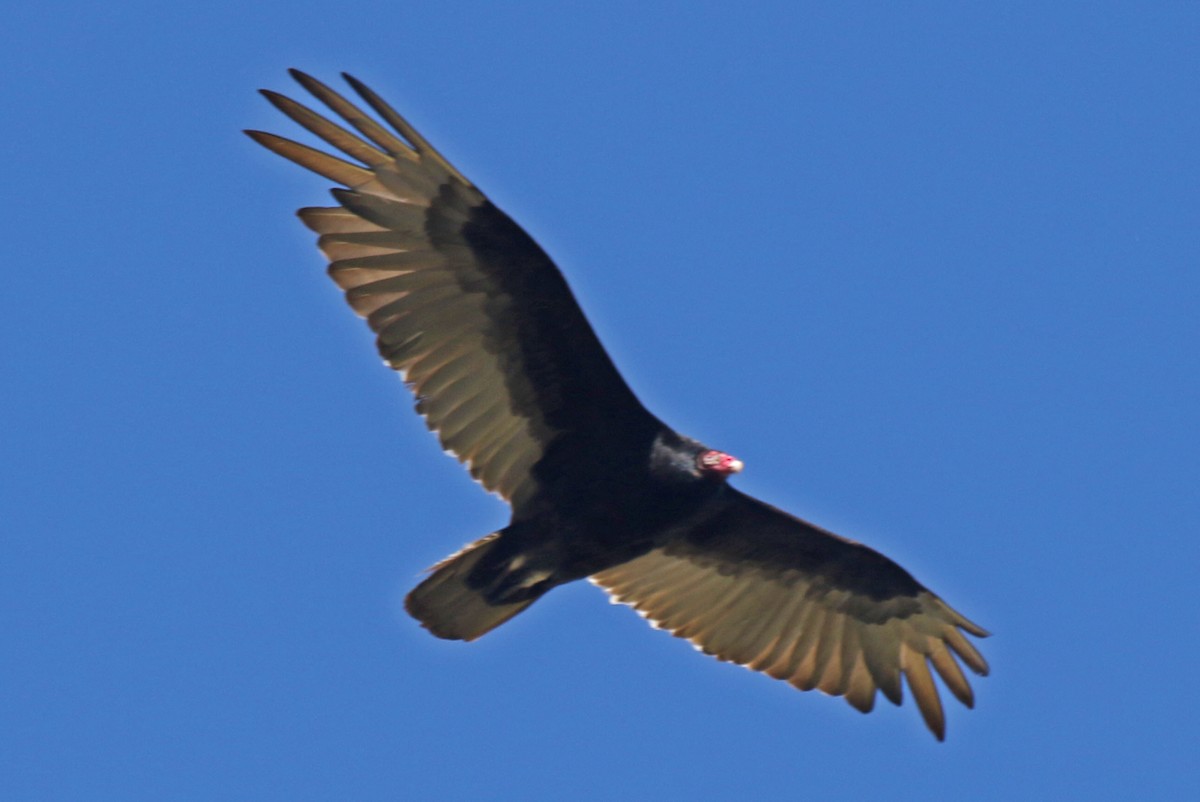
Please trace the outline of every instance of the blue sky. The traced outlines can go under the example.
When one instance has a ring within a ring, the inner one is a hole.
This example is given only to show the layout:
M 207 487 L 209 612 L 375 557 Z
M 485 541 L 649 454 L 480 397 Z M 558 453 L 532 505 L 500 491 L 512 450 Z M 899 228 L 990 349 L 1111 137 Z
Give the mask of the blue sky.
M 1200 7 L 1195 4 L 727 3 L 293 3 L 29 4 L 6 12 L 0 136 L 9 200 L 0 221 L 9 270 L 0 315 L 5 371 L 0 498 L 5 557 L 0 563 L 0 796 L 23 799 L 941 798 L 1180 798 L 1195 786 L 1200 622 L 1196 612 L 1200 258 Z M 623 373 L 650 408 L 677 428 L 746 460 L 738 487 L 887 553 L 995 636 L 982 644 L 994 674 L 977 682 L 977 710 L 949 707 L 948 742 L 935 743 L 910 704 L 861 716 L 844 704 L 702 657 L 584 584 L 561 588 L 504 628 L 469 646 L 430 638 L 398 604 L 428 564 L 506 521 L 506 509 L 443 455 L 331 283 L 295 208 L 326 203 L 328 183 L 254 146 L 239 129 L 297 130 L 253 91 L 262 86 L 297 93 L 284 69 L 295 65 L 331 82 L 346 69 L 375 87 L 556 258 Z

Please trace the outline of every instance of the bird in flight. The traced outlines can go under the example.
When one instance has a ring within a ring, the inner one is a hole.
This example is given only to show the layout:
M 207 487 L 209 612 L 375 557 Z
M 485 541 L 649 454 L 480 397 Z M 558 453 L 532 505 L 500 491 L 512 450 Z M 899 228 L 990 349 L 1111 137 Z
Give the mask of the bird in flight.
M 261 92 L 274 106 L 339 152 L 337 156 L 266 132 L 247 131 L 259 144 L 340 186 L 332 190 L 337 206 L 302 208 L 297 215 L 317 236 L 331 275 L 356 313 L 367 320 L 385 363 L 403 375 L 429 428 L 479 483 L 511 504 L 511 522 L 438 563 L 406 598 L 406 610 L 438 638 L 472 641 L 515 616 L 556 586 L 586 577 L 653 623 L 721 660 L 740 664 L 805 690 L 818 689 L 868 713 L 879 691 L 894 704 L 902 703 L 902 676 L 931 732 L 944 740 L 946 721 L 931 667 L 958 701 L 973 708 L 974 694 L 959 663 L 984 676 L 989 665 L 963 633 L 982 638 L 988 634 L 876 550 L 805 522 L 735 489 L 727 480 L 743 468 L 741 460 L 674 431 L 643 407 L 610 360 L 556 266 L 538 244 L 373 91 L 349 75 L 343 77 L 377 118 L 326 85 L 294 69 L 290 74 L 349 128 L 276 92 Z

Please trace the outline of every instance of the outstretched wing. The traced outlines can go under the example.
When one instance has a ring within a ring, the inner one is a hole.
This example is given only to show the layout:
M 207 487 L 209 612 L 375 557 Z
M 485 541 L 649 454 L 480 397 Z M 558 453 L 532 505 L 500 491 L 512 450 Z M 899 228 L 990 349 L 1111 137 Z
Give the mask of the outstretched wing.
M 300 209 L 300 218 L 319 235 L 318 245 L 331 262 L 329 272 L 355 310 L 377 334 L 378 350 L 390 366 L 402 372 L 417 397 L 417 408 L 445 447 L 465 463 L 475 478 L 519 507 L 537 491 L 532 469 L 557 438 L 580 432 L 619 431 L 613 424 L 650 418 L 615 369 L 554 264 L 539 246 L 368 88 L 347 74 L 346 80 L 392 131 L 314 78 L 292 70 L 299 83 L 359 133 L 352 132 L 284 96 L 262 92 L 280 110 L 354 161 L 349 161 L 271 134 L 248 130 L 257 143 L 345 187 L 332 191 L 340 207 Z
M 825 531 L 727 487 L 728 501 L 712 518 L 640 557 L 591 577 L 617 601 L 631 605 L 658 627 L 689 640 L 704 652 L 785 680 L 801 690 L 818 689 L 842 697 L 863 713 L 872 710 L 877 688 L 897 706 L 902 700 L 901 675 L 905 677 L 926 723 L 940 741 L 945 734 L 944 714 L 929 664 L 961 703 L 973 707 L 974 694 L 954 656 L 980 675 L 988 673 L 987 663 L 960 630 L 982 638 L 989 633 L 959 614 L 888 558 L 867 547 Z

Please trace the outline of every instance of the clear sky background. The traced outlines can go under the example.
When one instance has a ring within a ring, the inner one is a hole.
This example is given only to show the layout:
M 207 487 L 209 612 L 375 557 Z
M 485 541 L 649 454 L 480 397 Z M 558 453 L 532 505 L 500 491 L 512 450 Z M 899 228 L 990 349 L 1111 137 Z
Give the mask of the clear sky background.
M 6 10 L 0 60 L 4 173 L 0 497 L 0 796 L 7 800 L 154 799 L 1177 799 L 1196 789 L 1199 709 L 1196 599 L 1200 380 L 1200 6 L 1195 3 L 289 3 L 22 3 Z M 331 82 L 346 69 L 375 87 L 553 254 L 634 390 L 669 424 L 747 461 L 737 487 L 887 553 L 995 636 L 981 644 L 993 667 L 973 712 L 948 703 L 948 742 L 936 744 L 910 704 L 861 716 L 845 704 L 700 656 L 584 583 L 559 589 L 504 628 L 469 646 L 430 638 L 398 606 L 425 566 L 507 521 L 507 509 L 443 454 L 331 283 L 295 208 L 326 203 L 328 183 L 254 146 L 239 129 L 298 130 L 254 93 L 263 86 L 296 94 L 291 65 Z

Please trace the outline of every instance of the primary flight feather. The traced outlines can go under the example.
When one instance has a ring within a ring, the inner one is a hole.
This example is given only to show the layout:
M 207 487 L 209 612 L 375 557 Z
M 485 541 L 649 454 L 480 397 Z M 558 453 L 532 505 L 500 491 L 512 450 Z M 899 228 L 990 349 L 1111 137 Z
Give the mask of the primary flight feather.
M 859 543 L 834 535 L 737 491 L 726 481 L 743 463 L 672 430 L 644 408 L 618 373 L 554 264 L 536 243 L 371 90 L 347 74 L 345 79 L 378 119 L 311 77 L 293 69 L 293 78 L 346 123 L 348 129 L 280 94 L 262 91 L 281 111 L 343 154 L 339 157 L 266 132 L 246 132 L 263 146 L 342 186 L 332 191 L 339 205 L 298 211 L 330 262 L 329 273 L 374 332 L 384 361 L 403 374 L 428 425 L 479 482 L 511 503 L 511 523 L 439 563 L 406 600 L 406 610 L 442 639 L 474 640 L 519 613 L 555 586 L 586 577 L 663 628 L 722 660 L 738 663 L 807 689 L 843 696 L 861 712 L 872 710 L 877 690 L 899 705 L 905 680 L 927 725 L 940 741 L 946 722 L 932 672 L 965 706 L 973 707 L 974 695 L 959 663 L 984 676 L 988 664 L 964 634 L 988 635 L 886 557 Z

